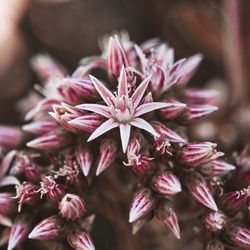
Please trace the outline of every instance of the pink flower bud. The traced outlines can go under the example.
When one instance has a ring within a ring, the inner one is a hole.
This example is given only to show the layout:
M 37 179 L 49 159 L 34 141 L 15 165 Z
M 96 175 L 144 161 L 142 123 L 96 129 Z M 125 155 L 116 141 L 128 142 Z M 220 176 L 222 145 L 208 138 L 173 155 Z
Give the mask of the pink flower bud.
M 23 182 L 22 184 L 18 185 L 16 185 L 16 196 L 13 198 L 18 199 L 18 212 L 20 212 L 23 204 L 27 204 L 32 205 L 39 199 L 39 197 L 37 193 L 37 187 L 30 183 Z
M 216 99 L 219 93 L 215 90 L 211 90 L 207 89 L 208 90 L 194 89 L 187 89 L 184 94 L 185 96 L 186 101 L 189 103 L 198 104 L 196 103 L 203 104 L 213 104 Z
M 46 240 L 55 239 L 61 236 L 62 233 L 63 235 L 64 229 L 64 224 L 62 220 L 62 219 L 57 216 L 51 216 L 49 217 L 44 219 L 39 223 L 37 224 L 29 235 L 28 237 L 29 239 Z
M 171 230 L 178 240 L 179 238 L 180 240 L 180 230 L 178 221 L 177 216 L 174 210 L 174 208 L 171 202 L 167 200 L 162 200 L 158 205 L 156 209 L 156 214 L 159 219 L 160 220 Z
M 205 164 L 214 160 L 218 158 L 219 157 L 225 155 L 221 152 L 217 152 L 216 148 L 217 144 L 216 143 L 206 142 L 191 142 L 181 150 L 181 157 L 184 163 L 189 167 L 196 167 Z
M 142 188 L 144 189 L 141 189 L 135 193 L 132 201 L 130 207 L 129 218 L 129 222 L 131 223 L 137 220 L 142 217 L 151 212 L 154 207 L 155 203 L 155 201 L 152 194 L 150 190 L 146 188 Z
M 150 161 L 154 159 L 140 154 L 138 155 L 129 155 L 128 159 L 128 163 L 124 163 L 124 165 L 129 166 L 131 166 L 132 169 L 135 173 L 140 174 L 145 174 L 150 168 Z
M 153 124 L 152 124 L 154 128 L 158 134 L 155 138 L 155 144 L 156 150 L 160 152 L 162 154 L 167 153 L 171 155 L 172 148 L 171 143 L 186 144 L 186 140 L 184 139 L 176 133 L 168 128 L 163 124 L 159 122 L 153 122 Z
M 205 242 L 204 249 L 205 250 L 225 250 L 225 248 L 223 244 L 219 240 L 215 239 L 214 239 L 212 240 L 211 240 L 206 243 Z
M 8 214 L 14 211 L 16 208 L 15 202 L 13 200 L 13 195 L 10 193 L 2 193 L 4 192 L 0 193 L 0 213 L 3 214 Z
M 85 147 L 79 146 L 76 151 L 76 158 L 79 165 L 82 171 L 85 176 L 88 176 L 89 173 L 91 168 L 93 159 L 91 151 L 87 148 Z
M 235 191 L 223 194 L 219 199 L 218 202 L 222 210 L 227 214 L 231 216 L 232 216 L 238 213 L 243 206 L 245 204 L 246 204 L 248 198 L 250 194 L 250 188 L 246 189 L 243 189 L 239 191 Z
M 95 247 L 91 238 L 90 235 L 84 232 L 72 232 L 68 235 L 67 240 L 70 246 L 76 250 L 95 250 Z
M 31 63 L 33 69 L 37 74 L 41 80 L 45 81 L 49 79 L 49 78 L 53 76 L 57 76 L 62 77 L 66 75 L 67 73 L 63 66 L 61 65 L 48 55 L 44 54 L 38 54 L 38 55 L 32 58 Z
M 116 157 L 117 149 L 117 144 L 114 140 L 110 139 L 105 139 L 101 142 L 100 149 L 100 153 L 99 160 L 96 172 L 97 177 L 101 172 L 102 172 L 108 167 L 112 164 Z
M 225 214 L 219 211 L 217 212 L 211 212 L 207 213 L 203 221 L 204 224 L 207 229 L 208 230 L 212 232 L 219 231 L 223 230 L 224 229 L 226 225 L 228 220 Z
M 52 105 L 56 104 L 60 104 L 60 100 L 50 99 L 45 98 L 47 99 L 43 99 L 34 106 L 36 107 L 32 108 L 27 114 L 26 113 L 25 120 L 29 120 L 38 115 L 46 113 L 46 114 L 50 111 L 52 110 Z
M 16 167 L 24 173 L 26 178 L 30 181 L 33 181 L 38 180 L 38 176 L 39 176 L 41 171 L 38 165 L 36 164 L 35 163 L 32 157 L 34 156 L 27 154 L 29 153 L 21 152 L 16 154 Z
M 178 84 L 182 84 L 181 85 L 185 84 L 189 81 L 196 71 L 203 58 L 204 57 L 200 54 L 196 54 L 183 61 L 183 62 L 178 69 L 178 73 L 177 73 L 179 77 L 178 82 Z
M 55 130 L 34 139 L 26 144 L 27 146 L 27 147 L 39 149 L 44 150 L 49 150 L 58 149 L 67 145 L 67 139 L 62 132 L 63 131 Z
M 169 104 L 169 106 L 160 110 L 161 116 L 166 119 L 171 120 L 177 118 L 185 109 L 187 105 L 183 103 L 173 100 L 169 100 L 171 101 L 163 101 Z
M 50 176 L 46 176 L 42 175 L 41 178 L 42 181 L 40 182 L 41 188 L 36 192 L 40 192 L 41 196 L 40 196 L 42 199 L 43 195 L 46 195 L 49 200 L 53 201 L 57 201 L 61 199 L 64 196 L 65 192 L 63 185 L 59 184 L 57 184 L 55 180 Z
M 223 234 L 223 237 L 225 241 L 229 246 L 236 247 L 240 247 L 248 249 L 250 248 L 250 230 L 241 227 L 236 225 L 231 225 L 229 226 L 228 226 Z
M 147 223 L 152 219 L 153 219 L 154 215 L 153 212 L 151 212 L 133 222 L 132 229 L 132 234 L 134 235 Z
M 231 171 L 235 170 L 235 166 L 225 162 L 226 161 L 218 160 L 214 160 L 206 164 L 201 166 L 201 170 L 203 174 L 214 176 L 227 174 L 230 170 Z
M 19 246 L 27 237 L 31 226 L 30 223 L 31 220 L 29 219 L 27 215 L 21 215 L 17 217 L 11 229 L 9 239 L 8 246 L 7 250 L 11 250 Z
M 27 124 L 22 127 L 23 130 L 34 134 L 38 134 L 39 135 L 44 134 L 49 132 L 57 127 L 57 123 L 55 121 L 51 120 L 44 121 L 42 120 L 43 121 L 38 121 Z
M 103 121 L 100 115 L 98 114 L 92 113 L 94 114 L 88 114 L 81 116 L 78 117 L 69 121 L 68 120 L 68 124 L 81 131 L 85 131 L 86 132 L 91 133 L 97 129 L 101 124 Z
M 62 217 L 67 219 L 74 220 L 75 220 L 80 217 L 85 213 L 85 204 L 82 198 L 77 195 L 71 194 L 66 194 L 62 199 L 59 205 L 59 210 Z
M 8 148 L 13 149 L 11 148 L 16 148 L 19 143 L 21 139 L 22 134 L 20 129 L 18 128 L 7 126 L 0 126 L 0 146 L 5 147 L 3 148 Z
M 182 191 L 181 186 L 181 185 L 179 180 L 177 176 L 175 176 L 172 172 L 168 171 L 165 172 L 154 177 L 153 180 L 152 184 L 155 191 L 164 196 L 174 195 L 175 194 Z
M 118 77 L 120 73 L 122 66 L 126 67 L 125 68 L 129 66 L 128 64 L 128 60 L 126 54 L 126 53 L 121 42 L 118 37 L 119 36 L 113 36 L 115 37 L 110 37 L 108 46 L 107 59 L 107 63 L 108 71 L 110 75 L 115 75 L 113 76 Z
M 197 172 L 193 172 L 188 174 L 184 177 L 183 184 L 187 190 L 188 192 L 195 200 L 214 211 L 218 211 L 218 209 L 213 197 L 211 193 L 210 187 L 202 175 Z
M 212 113 L 218 110 L 218 109 L 216 106 L 203 104 L 195 104 L 188 106 L 184 115 L 186 121 L 191 122 L 199 120 L 208 116 Z

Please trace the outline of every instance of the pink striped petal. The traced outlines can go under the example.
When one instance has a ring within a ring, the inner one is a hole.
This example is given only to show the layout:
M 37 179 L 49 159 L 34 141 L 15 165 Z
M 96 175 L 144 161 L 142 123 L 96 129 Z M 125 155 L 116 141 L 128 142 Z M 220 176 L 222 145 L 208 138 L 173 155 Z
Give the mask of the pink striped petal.
M 147 88 L 151 78 L 151 75 L 149 76 L 145 79 L 142 82 L 135 91 L 132 96 L 132 99 L 134 106 L 135 109 L 139 104 Z
M 127 77 L 126 72 L 124 66 L 122 66 L 121 72 L 119 77 L 118 90 L 118 97 L 127 96 L 128 98 L 128 92 L 127 81 Z
M 154 102 L 150 103 L 146 103 L 141 105 L 136 109 L 135 113 L 135 117 L 137 117 L 149 112 L 159 109 L 168 107 L 168 103 L 158 102 Z
M 101 84 L 101 81 L 94 77 L 95 76 L 90 75 L 89 76 L 93 83 L 96 89 L 100 95 L 107 105 L 112 105 L 111 99 L 115 98 L 113 94 L 109 91 L 110 90 L 106 88 L 102 82 Z
M 77 108 L 93 112 L 101 115 L 107 118 L 110 118 L 111 116 L 109 110 L 110 109 L 106 106 L 98 104 L 90 104 L 86 103 L 88 104 L 81 104 L 76 106 L 76 108 Z
M 153 127 L 147 122 L 144 119 L 140 118 L 135 118 L 130 124 L 134 126 L 147 131 L 153 135 L 153 136 L 157 136 L 157 133 Z
M 125 153 L 127 149 L 128 144 L 130 136 L 131 129 L 131 125 L 129 124 L 120 124 L 119 126 L 120 130 L 120 134 L 122 143 L 123 152 Z
M 118 123 L 113 120 L 114 119 L 110 119 L 106 121 L 103 124 L 95 130 L 88 139 L 88 142 L 98 137 L 112 129 L 118 127 Z

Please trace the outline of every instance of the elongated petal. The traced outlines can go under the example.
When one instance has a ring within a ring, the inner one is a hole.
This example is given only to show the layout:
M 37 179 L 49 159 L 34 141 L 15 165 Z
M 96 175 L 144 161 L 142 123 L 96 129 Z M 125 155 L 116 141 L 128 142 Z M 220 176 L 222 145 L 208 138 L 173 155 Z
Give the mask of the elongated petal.
M 13 159 L 16 154 L 16 150 L 12 150 L 8 152 L 7 155 L 5 155 L 1 163 L 0 168 L 0 178 L 1 178 L 5 175 L 8 170 Z
M 0 225 L 6 226 L 7 227 L 11 227 L 12 226 L 12 222 L 11 219 L 6 216 L 2 214 L 0 214 Z
M 29 218 L 26 216 L 20 215 L 22 216 L 17 217 L 11 229 L 8 246 L 7 250 L 11 250 L 15 248 L 21 244 L 27 237 L 28 233 L 30 229 L 30 218 Z
M 121 124 L 119 125 L 120 131 L 121 140 L 122 144 L 123 152 L 125 153 L 127 148 L 130 136 L 131 129 L 131 125 L 129 124 Z
M 100 95 L 107 105 L 112 105 L 111 99 L 115 98 L 113 94 L 109 91 L 110 90 L 106 88 L 103 83 L 100 83 L 102 82 L 93 76 L 91 75 L 89 76 L 93 83 L 96 89 Z
M 19 180 L 15 177 L 13 176 L 7 176 L 3 178 L 0 180 L 0 187 L 12 185 L 16 185 L 20 184 Z
M 142 98 L 147 88 L 151 78 L 151 75 L 149 76 L 145 79 L 142 82 L 137 88 L 133 94 L 132 96 L 132 100 L 134 105 L 134 109 L 135 108 L 139 105 Z
M 151 212 L 151 211 L 154 207 L 154 200 L 152 195 L 149 189 L 145 188 L 136 192 L 131 203 L 129 217 L 129 222 L 131 223 L 142 217 Z
M 79 146 L 76 151 L 76 157 L 77 161 L 81 168 L 84 175 L 86 176 L 88 175 L 92 164 L 93 158 L 91 152 L 88 148 L 84 148 L 80 146 Z
M 117 144 L 115 140 L 109 139 L 104 139 L 101 144 L 100 147 L 100 154 L 97 168 L 96 173 L 97 176 L 101 173 L 113 163 L 116 157 L 117 151 Z
M 137 118 L 133 120 L 130 124 L 134 126 L 147 131 L 153 135 L 153 136 L 157 136 L 157 133 L 153 127 L 147 122 L 143 119 L 141 118 Z
M 78 250 L 95 250 L 95 247 L 91 238 L 90 235 L 84 232 L 73 232 L 68 235 L 67 240 L 69 244 L 73 249 Z
M 214 199 L 211 192 L 210 188 L 208 184 L 202 175 L 197 172 L 192 172 L 185 176 L 184 181 L 183 183 L 186 188 L 191 196 L 197 201 L 207 207 L 211 209 L 211 210 L 218 211 L 218 209 Z
M 127 78 L 126 72 L 124 66 L 123 66 L 121 70 L 120 77 L 119 75 L 118 91 L 118 97 L 120 97 L 124 96 L 128 97 L 128 93 Z
M 29 239 L 46 240 L 58 238 L 64 230 L 64 223 L 61 218 L 60 218 L 56 216 L 52 216 L 44 219 L 34 227 L 32 231 L 29 235 L 28 237 Z
M 76 106 L 77 108 L 93 112 L 101 115 L 107 118 L 110 118 L 111 117 L 110 112 L 108 107 L 103 105 L 97 104 L 90 104 L 86 103 L 88 104 L 81 104 Z
M 138 107 L 137 108 L 135 112 L 135 117 L 137 117 L 149 112 L 159 109 L 168 107 L 169 105 L 167 103 L 161 102 L 154 102 L 150 103 L 147 103 L 143 104 Z
M 114 119 L 110 119 L 106 121 L 103 124 L 95 130 L 88 139 L 88 142 L 95 139 L 96 138 L 107 132 L 112 129 L 118 127 L 118 123 L 113 120 Z

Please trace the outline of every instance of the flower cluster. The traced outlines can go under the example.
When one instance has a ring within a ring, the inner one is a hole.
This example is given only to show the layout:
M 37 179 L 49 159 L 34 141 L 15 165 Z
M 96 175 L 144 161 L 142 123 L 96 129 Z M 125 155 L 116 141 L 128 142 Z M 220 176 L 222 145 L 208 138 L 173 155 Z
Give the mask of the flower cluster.
M 187 88 L 187 84 L 197 69 L 202 59 L 200 54 L 175 61 L 174 50 L 166 44 L 154 39 L 138 45 L 122 36 L 114 35 L 104 42 L 102 55 L 85 58 L 80 62 L 80 66 L 70 75 L 64 67 L 47 55 L 38 55 L 32 59 L 32 67 L 42 82 L 36 89 L 40 95 L 33 91 L 21 105 L 26 118 L 22 130 L 4 126 L 0 127 L 1 164 L 0 175 L 0 188 L 7 186 L 0 194 L 0 222 L 3 227 L 1 245 L 8 244 L 8 250 L 18 247 L 27 239 L 41 240 L 39 244 L 43 244 L 43 240 L 50 240 L 52 249 L 63 249 L 90 250 L 95 249 L 90 233 L 95 216 L 87 214 L 98 212 L 90 196 L 94 195 L 96 176 L 108 174 L 115 168 L 116 174 L 124 164 L 128 173 L 132 171 L 131 181 L 128 195 L 131 199 L 128 219 L 132 226 L 132 233 L 135 234 L 155 217 L 180 240 L 182 234 L 178 218 L 187 210 L 199 223 L 197 232 L 204 237 L 204 249 L 224 249 L 224 247 L 240 247 L 250 249 L 250 231 L 245 224 L 245 218 L 250 218 L 250 201 L 250 176 L 242 156 L 234 159 L 229 155 L 230 163 L 223 160 L 224 153 L 217 150 L 217 144 L 213 142 L 204 142 L 190 141 L 188 131 L 189 125 L 206 117 L 216 111 L 217 92 L 212 90 L 203 90 Z M 187 207 L 179 207 L 179 201 L 187 198 Z M 239 179 L 245 175 L 244 183 L 236 181 L 236 166 Z M 228 186 L 229 181 L 241 184 Z M 105 185 L 101 188 L 105 191 Z

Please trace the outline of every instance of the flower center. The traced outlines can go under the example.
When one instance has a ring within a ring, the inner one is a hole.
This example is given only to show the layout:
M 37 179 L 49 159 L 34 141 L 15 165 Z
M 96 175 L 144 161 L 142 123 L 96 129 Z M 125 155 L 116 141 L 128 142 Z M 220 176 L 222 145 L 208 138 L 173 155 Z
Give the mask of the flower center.
M 132 104 L 131 99 L 124 96 L 121 97 L 116 99 L 114 106 L 111 112 L 115 120 L 116 120 L 120 123 L 127 123 L 131 121 L 133 117 L 133 108 Z

